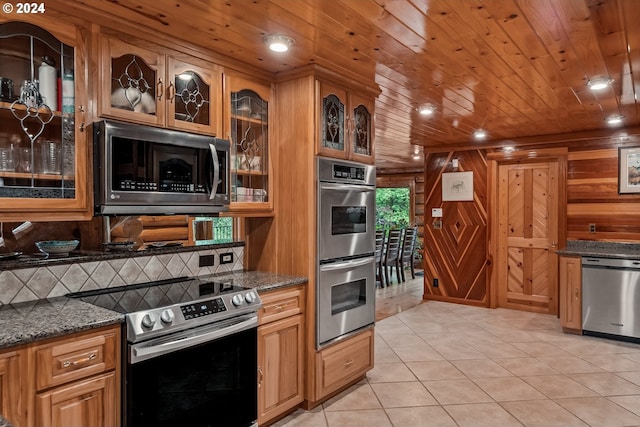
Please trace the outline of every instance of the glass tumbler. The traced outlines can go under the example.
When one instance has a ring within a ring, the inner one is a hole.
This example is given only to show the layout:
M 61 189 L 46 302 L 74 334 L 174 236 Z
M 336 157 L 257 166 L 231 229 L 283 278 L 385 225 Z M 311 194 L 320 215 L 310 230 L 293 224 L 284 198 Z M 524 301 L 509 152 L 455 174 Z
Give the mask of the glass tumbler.
M 14 149 L 12 145 L 0 147 L 0 171 L 15 171 L 15 166 Z
M 61 155 L 61 142 L 48 140 L 47 141 L 41 142 L 38 147 L 39 151 L 38 155 L 38 159 L 40 163 L 40 171 L 45 174 L 60 174 L 62 162 Z

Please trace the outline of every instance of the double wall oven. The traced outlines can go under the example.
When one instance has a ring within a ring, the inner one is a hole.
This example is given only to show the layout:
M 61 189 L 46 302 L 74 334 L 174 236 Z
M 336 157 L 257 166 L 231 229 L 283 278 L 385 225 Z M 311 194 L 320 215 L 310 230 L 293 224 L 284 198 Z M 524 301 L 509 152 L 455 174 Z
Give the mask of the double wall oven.
M 318 186 L 318 196 L 317 239 L 318 243 L 316 329 L 316 346 L 319 348 L 350 332 L 369 326 L 375 322 L 375 167 L 359 163 L 318 157 L 317 162 Z
M 234 285 L 233 280 L 182 277 L 154 282 L 75 293 L 68 295 L 90 303 L 123 313 L 126 320 L 122 346 L 123 358 L 123 426 L 146 426 L 169 427 L 180 426 L 209 427 L 218 426 L 257 427 L 257 312 L 262 302 L 254 290 Z

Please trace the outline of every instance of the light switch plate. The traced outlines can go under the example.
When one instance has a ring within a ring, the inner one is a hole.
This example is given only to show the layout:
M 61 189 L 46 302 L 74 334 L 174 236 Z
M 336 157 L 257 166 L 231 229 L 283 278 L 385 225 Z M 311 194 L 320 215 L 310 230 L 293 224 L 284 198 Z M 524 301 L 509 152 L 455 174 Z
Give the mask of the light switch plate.
M 442 213 L 442 208 L 432 208 L 432 217 L 434 218 L 438 218 L 442 217 L 443 211 Z

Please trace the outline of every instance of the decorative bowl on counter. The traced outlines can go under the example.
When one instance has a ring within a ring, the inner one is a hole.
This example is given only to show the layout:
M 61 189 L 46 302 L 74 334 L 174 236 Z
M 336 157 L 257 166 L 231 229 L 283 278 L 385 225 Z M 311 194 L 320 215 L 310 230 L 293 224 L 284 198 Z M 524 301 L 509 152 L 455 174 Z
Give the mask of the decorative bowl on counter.
M 67 241 L 39 241 L 35 243 L 38 249 L 43 253 L 49 256 L 68 256 L 69 252 L 73 250 L 78 246 L 79 242 L 78 240 L 71 240 Z

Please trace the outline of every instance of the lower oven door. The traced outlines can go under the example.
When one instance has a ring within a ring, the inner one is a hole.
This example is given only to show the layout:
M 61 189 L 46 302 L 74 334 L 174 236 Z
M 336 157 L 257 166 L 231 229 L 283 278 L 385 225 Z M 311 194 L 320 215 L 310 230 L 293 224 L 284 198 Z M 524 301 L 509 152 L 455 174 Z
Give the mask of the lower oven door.
M 129 345 L 129 362 L 126 367 L 124 394 L 124 418 L 126 426 L 189 426 L 194 427 L 217 426 L 255 426 L 257 418 L 257 319 L 254 314 L 251 327 L 192 345 L 214 328 L 218 336 L 221 329 L 209 325 L 209 331 L 202 334 L 196 331 L 207 330 L 205 326 L 154 339 L 149 342 Z M 182 342 L 185 348 L 175 349 L 176 342 Z M 136 354 L 145 355 L 143 361 L 136 361 Z M 153 357 L 146 357 L 150 352 L 154 352 Z
M 321 264 L 319 267 L 317 288 L 317 343 L 318 347 L 344 334 L 369 325 L 375 323 L 375 257 L 367 257 Z

